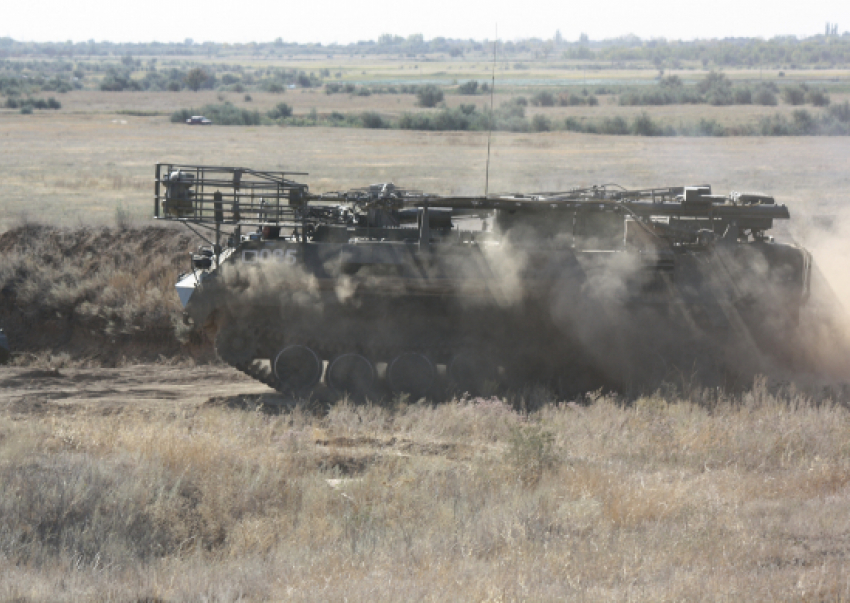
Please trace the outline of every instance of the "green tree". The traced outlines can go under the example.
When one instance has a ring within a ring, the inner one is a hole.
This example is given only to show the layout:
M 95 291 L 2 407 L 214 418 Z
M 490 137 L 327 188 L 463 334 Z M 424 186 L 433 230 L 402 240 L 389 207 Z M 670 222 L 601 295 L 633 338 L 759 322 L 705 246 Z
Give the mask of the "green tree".
M 433 84 L 429 84 L 421 87 L 417 92 L 417 104 L 422 107 L 430 108 L 435 106 L 444 100 L 444 93 L 440 88 Z
M 188 72 L 184 79 L 187 87 L 194 91 L 198 91 L 208 78 L 206 73 L 201 67 L 195 67 Z

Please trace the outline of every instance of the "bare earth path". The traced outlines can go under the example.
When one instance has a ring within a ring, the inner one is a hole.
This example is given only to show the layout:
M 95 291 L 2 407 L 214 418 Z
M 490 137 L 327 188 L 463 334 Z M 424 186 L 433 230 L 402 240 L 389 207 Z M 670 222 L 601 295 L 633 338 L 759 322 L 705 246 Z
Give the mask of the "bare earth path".
M 214 398 L 221 400 L 243 396 L 263 396 L 279 399 L 271 389 L 230 368 L 209 366 L 188 368 L 149 364 L 120 368 L 68 369 L 0 368 L 0 410 L 7 409 L 14 413 L 63 413 L 108 414 L 130 412 L 166 412 L 194 408 Z

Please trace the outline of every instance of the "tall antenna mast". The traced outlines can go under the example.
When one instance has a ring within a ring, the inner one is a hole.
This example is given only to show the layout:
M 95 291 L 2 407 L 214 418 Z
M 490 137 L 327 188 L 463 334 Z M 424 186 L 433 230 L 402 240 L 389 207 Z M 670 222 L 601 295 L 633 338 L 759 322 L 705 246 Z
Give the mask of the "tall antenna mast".
M 493 109 L 495 80 L 496 54 L 498 35 L 498 25 L 496 24 L 493 55 L 492 75 L 490 91 L 491 95 L 490 113 L 488 123 L 489 126 L 488 131 L 487 158 L 485 176 L 485 197 L 487 196 L 489 189 L 489 170 L 491 141 L 494 116 Z

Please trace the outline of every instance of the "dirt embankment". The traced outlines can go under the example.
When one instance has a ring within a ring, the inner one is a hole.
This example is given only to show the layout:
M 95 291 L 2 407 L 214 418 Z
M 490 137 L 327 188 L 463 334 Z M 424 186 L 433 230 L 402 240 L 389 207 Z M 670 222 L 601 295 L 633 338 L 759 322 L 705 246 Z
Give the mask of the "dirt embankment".
M 0 234 L 0 325 L 7 333 L 13 351 L 28 353 L 64 353 L 108 366 L 126 358 L 143 360 L 188 353 L 199 353 L 198 347 L 181 343 L 176 327 L 182 311 L 174 287 L 178 274 L 187 269 L 187 252 L 197 246 L 199 240 L 183 230 L 154 226 L 130 229 L 98 228 L 67 229 L 40 225 L 25 225 Z

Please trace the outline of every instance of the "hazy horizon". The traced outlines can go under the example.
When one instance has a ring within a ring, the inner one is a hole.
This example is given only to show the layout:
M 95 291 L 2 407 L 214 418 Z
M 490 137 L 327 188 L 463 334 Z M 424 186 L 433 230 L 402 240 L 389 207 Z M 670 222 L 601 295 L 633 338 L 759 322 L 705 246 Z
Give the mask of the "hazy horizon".
M 826 23 L 838 23 L 838 34 L 846 32 L 850 23 L 850 3 L 836 0 L 812 0 L 803 8 L 777 5 L 766 0 L 735 1 L 727 0 L 696 6 L 670 0 L 639 4 L 620 0 L 586 4 L 571 8 L 540 0 L 523 3 L 519 14 L 514 3 L 499 0 L 484 8 L 476 2 L 440 0 L 403 7 L 385 0 L 362 0 L 356 4 L 327 0 L 287 5 L 251 0 L 235 6 L 218 1 L 204 2 L 192 0 L 176 3 L 158 0 L 132 5 L 118 5 L 102 0 L 85 0 L 74 4 L 50 0 L 34 0 L 29 3 L 17 3 L 5 8 L 0 36 L 23 42 L 105 41 L 117 43 L 181 42 L 190 37 L 196 42 L 236 43 L 269 42 L 281 37 L 285 42 L 339 44 L 375 39 L 386 33 L 402 36 L 421 34 L 427 39 L 439 37 L 482 40 L 497 38 L 505 41 L 532 38 L 551 39 L 558 29 L 565 40 L 574 42 L 583 32 L 596 41 L 632 34 L 645 39 L 693 40 L 733 37 L 766 38 L 787 35 L 806 37 L 823 33 Z

